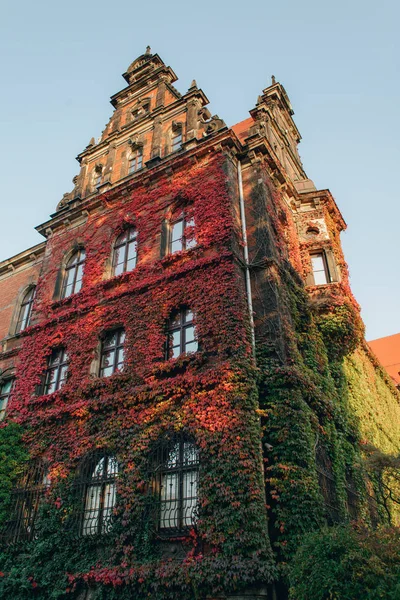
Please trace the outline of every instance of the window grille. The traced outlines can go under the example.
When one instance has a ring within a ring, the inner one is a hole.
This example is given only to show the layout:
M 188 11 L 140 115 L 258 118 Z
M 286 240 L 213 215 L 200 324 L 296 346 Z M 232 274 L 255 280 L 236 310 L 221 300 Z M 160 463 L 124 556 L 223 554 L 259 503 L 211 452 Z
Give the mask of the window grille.
M 29 326 L 35 294 L 35 288 L 33 285 L 26 293 L 23 298 L 18 315 L 18 319 L 15 332 L 17 333 L 24 330 Z
M 107 377 L 118 371 L 122 371 L 124 363 L 124 353 L 125 331 L 122 327 L 105 334 L 101 348 L 101 356 L 99 377 Z
M 75 252 L 69 260 L 65 268 L 61 297 L 66 298 L 73 294 L 78 293 L 81 289 L 83 274 L 85 259 L 85 250 L 82 248 Z
M 187 308 L 181 308 L 178 312 L 174 313 L 169 320 L 167 326 L 166 353 L 166 359 L 175 358 L 184 353 L 196 352 L 198 348 L 198 343 L 195 337 L 195 329 L 193 321 L 193 312 Z
M 134 154 L 133 154 L 129 160 L 129 174 L 133 173 L 141 169 L 143 164 L 143 156 L 142 149 L 138 148 Z
M 118 237 L 114 246 L 113 267 L 113 271 L 115 276 L 119 275 L 125 272 L 133 270 L 136 266 L 137 260 L 137 232 L 133 227 L 127 229 Z
M 12 378 L 0 381 L 0 421 L 2 421 L 5 417 L 8 402 L 11 396 L 15 380 Z
M 9 543 L 14 543 L 19 541 L 30 540 L 36 537 L 35 527 L 39 505 L 50 483 L 45 466 L 42 461 L 36 461 L 26 466 L 17 486 L 12 491 L 11 497 L 12 507 L 10 511 L 10 519 L 5 525 L 0 535 L 4 542 Z
M 116 481 L 118 474 L 118 464 L 115 457 L 108 455 L 103 452 L 98 452 L 90 457 L 90 460 L 86 460 L 82 468 L 80 477 L 76 485 L 80 499 L 82 508 L 79 520 L 80 524 L 80 531 L 81 535 L 86 536 L 105 534 L 111 530 L 116 502 Z
M 159 446 L 153 460 L 152 491 L 156 499 L 157 513 L 157 528 L 160 534 L 172 535 L 183 533 L 195 524 L 197 518 L 198 506 L 199 460 L 199 450 L 194 443 L 181 436 L 172 439 Z
M 181 213 L 179 217 L 170 223 L 170 231 L 169 250 L 170 254 L 190 249 L 196 245 L 196 240 L 194 236 L 194 217 L 188 217 L 185 213 Z
M 64 384 L 67 378 L 68 372 L 68 356 L 64 347 L 59 347 L 61 348 L 54 349 L 48 359 L 47 368 L 44 377 L 41 393 L 46 394 L 50 394 L 60 389 Z

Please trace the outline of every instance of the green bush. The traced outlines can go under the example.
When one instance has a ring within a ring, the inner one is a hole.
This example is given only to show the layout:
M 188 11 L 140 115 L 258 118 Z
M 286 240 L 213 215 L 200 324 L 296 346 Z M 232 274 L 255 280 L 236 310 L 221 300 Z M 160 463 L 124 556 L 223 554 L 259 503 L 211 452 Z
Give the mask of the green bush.
M 375 531 L 364 529 L 354 529 L 347 525 L 324 530 L 306 535 L 304 542 L 295 555 L 290 571 L 290 599 L 297 600 L 400 600 L 400 530 L 395 528 L 382 528 Z

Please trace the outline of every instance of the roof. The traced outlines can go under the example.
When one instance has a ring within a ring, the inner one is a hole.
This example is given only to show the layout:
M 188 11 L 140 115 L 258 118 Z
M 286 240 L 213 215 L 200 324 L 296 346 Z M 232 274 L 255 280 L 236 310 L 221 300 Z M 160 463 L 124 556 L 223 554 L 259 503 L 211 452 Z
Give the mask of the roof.
M 400 383 L 400 333 L 392 335 L 367 342 L 369 346 L 386 370 L 390 376 L 398 386 Z
M 237 136 L 242 143 L 244 143 L 245 138 L 249 136 L 250 132 L 250 128 L 254 125 L 254 121 L 252 117 L 249 117 L 249 118 L 234 125 L 231 128 Z

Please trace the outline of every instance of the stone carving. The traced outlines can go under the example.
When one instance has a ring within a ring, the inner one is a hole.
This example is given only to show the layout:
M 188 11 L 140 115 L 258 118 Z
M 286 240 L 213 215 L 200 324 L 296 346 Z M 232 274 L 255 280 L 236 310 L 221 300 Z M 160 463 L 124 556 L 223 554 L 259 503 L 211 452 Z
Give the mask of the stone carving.
M 207 135 L 211 134 L 221 129 L 226 126 L 225 122 L 216 115 L 215 115 L 211 117 L 210 121 L 206 122 L 205 124 L 206 126 L 205 131 Z

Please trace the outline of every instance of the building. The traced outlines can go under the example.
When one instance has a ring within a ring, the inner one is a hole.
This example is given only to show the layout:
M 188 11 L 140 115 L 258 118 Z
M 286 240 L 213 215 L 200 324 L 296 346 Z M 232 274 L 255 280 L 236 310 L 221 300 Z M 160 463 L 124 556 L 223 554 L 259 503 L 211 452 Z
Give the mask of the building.
M 383 366 L 397 387 L 400 387 L 400 333 L 369 341 L 368 344 L 377 357 L 379 361 Z
M 352 295 L 339 237 L 346 224 L 329 190 L 317 190 L 304 171 L 297 149 L 300 138 L 286 91 L 276 80 L 263 90 L 247 119 L 231 128 L 207 109 L 208 99 L 194 82 L 183 96 L 174 86 L 176 75 L 149 47 L 123 74 L 128 85 L 110 99 L 115 111 L 97 143 L 93 138 L 78 158 L 81 170 L 49 219 L 37 228 L 45 242 L 0 264 L 1 405 L 2 409 L 0 492 L 4 500 L 0 517 L 3 547 L 0 588 L 3 597 L 182 599 L 197 598 L 286 598 L 287 584 L 281 573 L 307 530 L 362 515 L 373 524 L 382 518 L 367 477 L 361 466 L 361 440 L 366 439 L 391 453 L 399 443 L 399 395 L 374 364 L 364 341 L 358 306 Z M 383 408 L 375 418 L 368 420 L 370 399 Z M 367 375 L 370 396 L 364 396 Z

